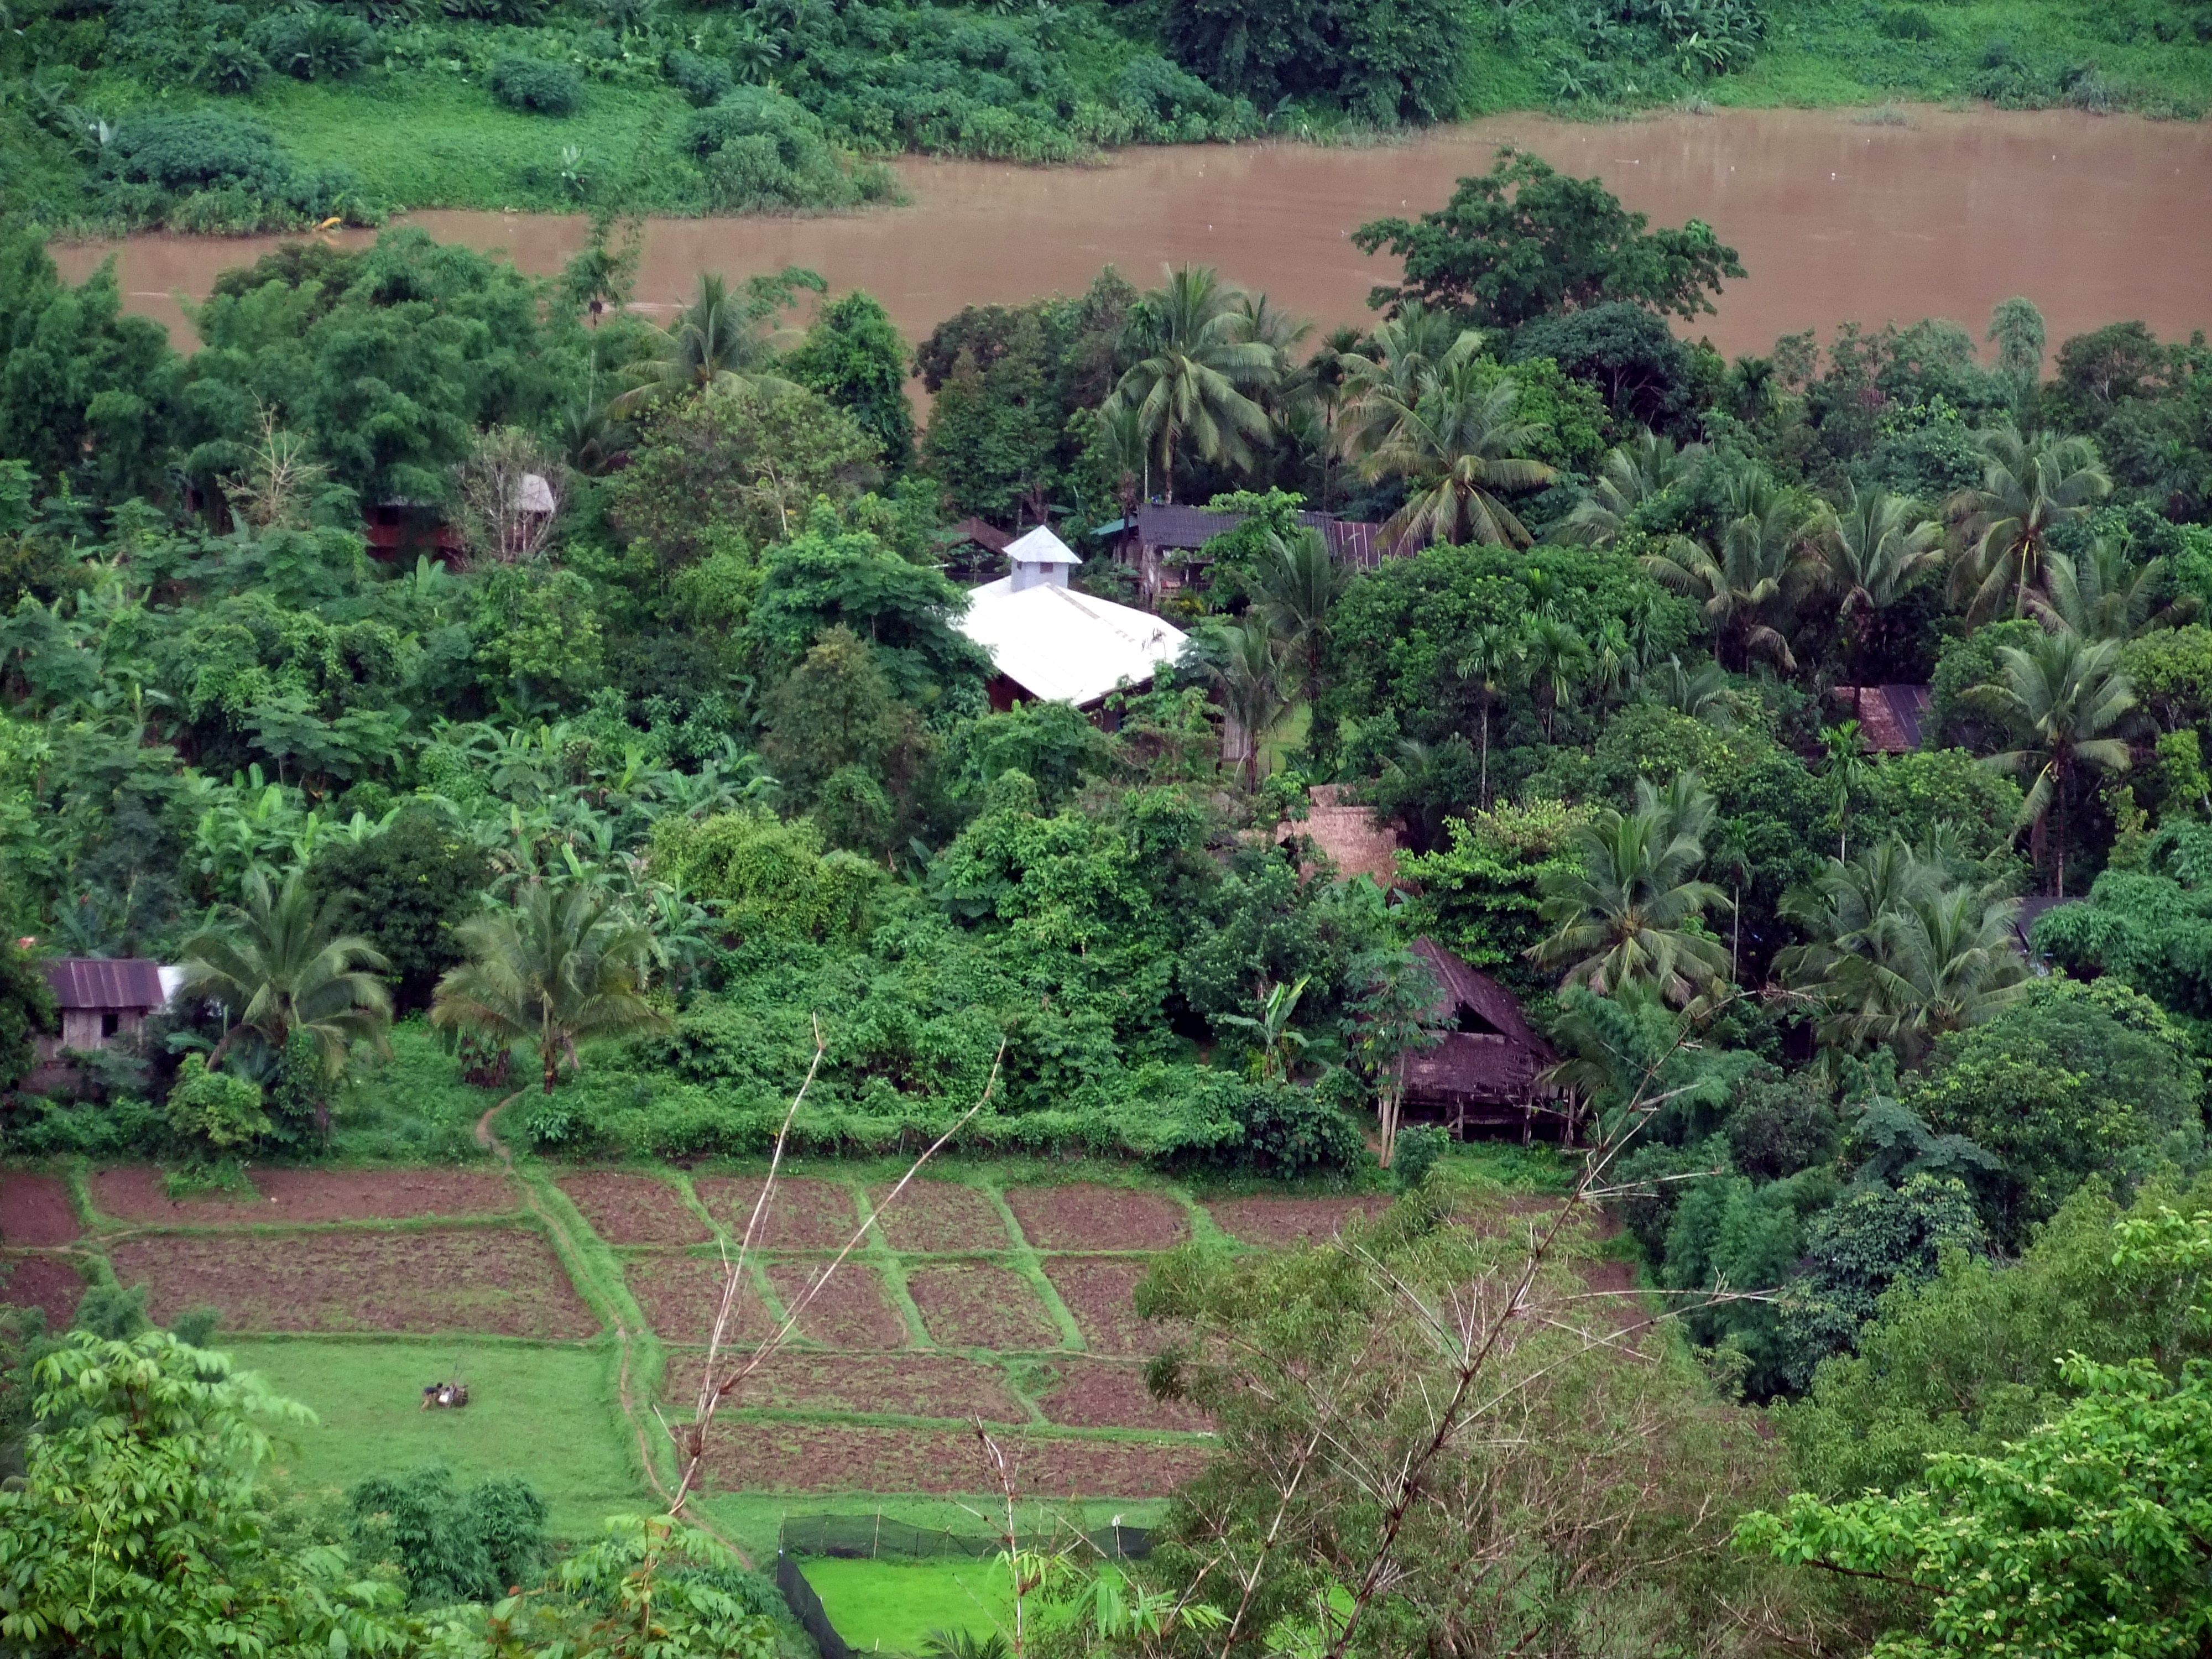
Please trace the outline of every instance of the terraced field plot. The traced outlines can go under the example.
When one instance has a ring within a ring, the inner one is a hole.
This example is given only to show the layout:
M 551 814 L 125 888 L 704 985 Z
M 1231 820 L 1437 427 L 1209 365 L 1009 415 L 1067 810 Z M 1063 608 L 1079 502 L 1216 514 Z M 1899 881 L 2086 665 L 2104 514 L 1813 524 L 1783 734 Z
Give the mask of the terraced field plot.
M 438 1334 L 478 1333 L 562 1342 L 595 1335 L 600 1328 L 542 1234 L 522 1229 L 468 1229 L 305 1233 L 285 1239 L 176 1235 L 125 1238 L 110 1253 L 119 1281 L 149 1285 L 149 1315 L 164 1325 L 194 1308 L 216 1307 L 222 1332 L 376 1332 Z
M 157 1322 L 207 1305 L 218 1310 L 221 1332 L 298 1382 L 310 1403 L 395 1445 L 445 1436 L 414 1411 L 421 1382 L 477 1368 L 503 1408 L 469 1418 L 469 1462 L 546 1473 L 568 1457 L 561 1432 L 541 1432 L 527 1377 L 590 1359 L 600 1404 L 564 1417 L 591 1474 L 574 1501 L 586 1510 L 615 1465 L 636 1469 L 652 1382 L 672 1416 L 689 1413 L 728 1267 L 761 1190 L 758 1177 L 635 1170 L 252 1170 L 250 1194 L 172 1199 L 158 1170 L 125 1167 L 94 1172 L 76 1188 L 47 1172 L 0 1172 L 0 1302 L 40 1308 L 60 1325 L 106 1264 L 124 1285 L 144 1285 Z M 990 1492 L 975 1424 L 1005 1448 L 1029 1497 L 1140 1500 L 1163 1495 L 1203 1464 L 1207 1423 L 1193 1407 L 1151 1397 L 1143 1364 L 1176 1334 L 1136 1315 L 1133 1295 L 1156 1253 L 1200 1235 L 1263 1249 L 1324 1238 L 1383 1206 L 1377 1198 L 1238 1198 L 1198 1206 L 1173 1188 L 920 1180 L 889 1205 L 886 1183 L 817 1167 L 778 1186 L 744 1270 L 719 1375 L 750 1368 L 751 1349 L 798 1311 L 793 1345 L 744 1376 L 718 1421 L 708 1465 L 711 1489 L 728 1495 L 843 1492 L 878 1498 Z M 350 1429 L 308 1462 L 333 1478 L 381 1455 Z M 812 1289 L 870 1215 L 878 1222 L 819 1289 Z M 309 1342 L 315 1363 L 274 1363 Z

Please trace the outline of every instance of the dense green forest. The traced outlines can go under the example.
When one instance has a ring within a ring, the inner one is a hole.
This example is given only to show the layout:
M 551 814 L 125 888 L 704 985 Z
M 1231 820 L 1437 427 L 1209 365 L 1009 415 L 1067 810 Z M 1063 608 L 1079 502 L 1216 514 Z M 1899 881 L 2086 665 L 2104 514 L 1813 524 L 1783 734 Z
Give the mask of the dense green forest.
M 1459 116 L 1528 107 L 1595 116 L 1649 107 L 1984 100 L 2006 108 L 2070 107 L 2196 119 L 2212 100 L 2212 10 L 2193 0 L 1049 0 L 952 7 L 917 0 L 763 0 L 729 8 L 650 0 L 23 0 L 0 31 L 0 210 L 34 214 L 51 228 L 115 228 L 154 224 L 208 233 L 289 228 L 334 217 L 365 224 L 409 207 L 600 209 L 685 214 L 837 210 L 896 195 L 882 157 L 903 152 L 1051 162 L 1125 144 L 1245 140 L 1266 134 L 1357 141 Z
M 1722 227 L 1650 228 L 1594 183 L 1506 152 L 1444 208 L 1357 229 L 1379 278 L 1373 324 L 1323 337 L 1258 297 L 1270 273 L 1192 269 L 953 317 L 919 343 L 807 270 L 709 278 L 666 329 L 622 311 L 632 250 L 611 233 L 546 282 L 405 229 L 360 252 L 294 244 L 220 280 L 186 351 L 121 307 L 112 269 L 71 288 L 23 220 L 0 229 L 0 1063 L 20 1081 L 55 1015 L 35 954 L 181 962 L 199 994 L 82 1062 L 75 1091 L 5 1096 L 0 1128 L 11 1158 L 148 1158 L 217 1185 L 249 1161 L 469 1155 L 467 1115 L 507 1098 L 524 1149 L 562 1158 L 744 1158 L 766 1152 L 803 1084 L 792 1149 L 1105 1154 L 1205 1180 L 1405 1192 L 1357 1249 L 1170 1255 L 1143 1294 L 1194 1334 L 1150 1374 L 1219 1424 L 1218 1450 L 1141 1570 L 1044 1573 L 1034 1644 L 1054 1652 L 2199 1654 L 2209 1633 L 2206 1067 L 2212 1058 L 2212 349 L 2124 321 L 2055 343 L 2025 300 L 1981 319 L 1799 335 L 1733 362 L 1682 337 L 1740 267 Z M 772 1653 L 763 1590 L 701 1533 L 638 1522 L 487 1612 L 501 1587 L 549 1571 L 527 1491 L 373 1490 L 348 1517 L 298 1513 L 252 1474 L 275 1403 L 106 1286 L 66 1341 L 17 1328 L 5 1412 L 40 1431 L 0 1506 L 0 1638 L 27 1652 Z M 1102 526 L 1146 493 L 1241 511 L 1165 604 L 1190 647 L 1098 723 L 1050 702 L 994 711 L 952 574 L 957 520 L 1059 523 L 1093 592 L 1135 597 Z M 1559 1051 L 1589 1152 L 1580 1191 L 1628 1241 L 1516 1237 L 1431 1128 L 1370 1147 L 1435 1020 L 1421 934 L 1499 976 Z M 1609 1248 L 1677 1315 L 1638 1358 L 1518 1314 Z M 1341 787 L 1403 837 L 1403 885 L 1343 879 L 1296 828 L 1319 783 Z M 1861 688 L 1930 687 L 1919 745 L 1872 752 Z M 1297 519 L 1305 505 L 1376 523 L 1398 555 L 1355 570 Z M 395 514 L 403 546 L 371 556 L 370 514 Z M 364 32 L 483 28 L 390 15 Z

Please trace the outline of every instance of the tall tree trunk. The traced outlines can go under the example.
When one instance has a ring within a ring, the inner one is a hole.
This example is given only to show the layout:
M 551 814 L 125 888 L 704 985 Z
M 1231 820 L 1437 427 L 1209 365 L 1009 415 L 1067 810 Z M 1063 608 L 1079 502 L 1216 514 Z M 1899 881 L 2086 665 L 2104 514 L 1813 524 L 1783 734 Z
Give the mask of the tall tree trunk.
M 1480 794 L 1483 808 L 1486 811 L 1490 809 L 1491 800 L 1487 778 L 1487 753 L 1489 744 L 1490 721 L 1490 708 L 1488 694 L 1486 689 L 1482 702 L 1480 726 Z

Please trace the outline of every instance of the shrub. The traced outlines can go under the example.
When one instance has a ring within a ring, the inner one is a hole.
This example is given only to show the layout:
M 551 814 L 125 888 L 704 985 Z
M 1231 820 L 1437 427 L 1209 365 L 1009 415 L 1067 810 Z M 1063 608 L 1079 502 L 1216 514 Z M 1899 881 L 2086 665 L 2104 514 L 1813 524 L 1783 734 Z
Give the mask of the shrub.
M 205 189 L 234 188 L 271 199 L 283 196 L 294 182 L 295 168 L 270 131 L 256 121 L 214 109 L 153 116 L 125 122 L 103 153 L 103 167 L 119 184 L 146 185 L 173 195 Z
M 1896 6 L 1885 10 L 1877 24 L 1878 33 L 1888 39 L 1907 41 L 1929 41 L 1937 38 L 1938 31 L 1926 12 L 1916 6 Z
M 204 43 L 200 62 L 194 72 L 194 78 L 215 92 L 228 95 L 240 95 L 252 92 L 268 73 L 269 64 L 260 52 L 246 40 L 210 35 Z
M 546 9 L 544 0 L 443 0 L 443 8 L 448 15 L 468 20 L 524 27 L 533 26 L 543 21 Z
M 664 61 L 663 70 L 667 80 L 698 106 L 711 105 L 732 89 L 735 80 L 727 64 L 680 49 L 671 52 Z
M 374 30 L 358 18 L 328 7 L 313 5 L 272 14 L 256 27 L 255 41 L 271 66 L 305 82 L 343 79 L 359 72 L 376 54 L 376 39 Z
M 169 1097 L 167 1112 L 170 1127 L 181 1139 L 222 1153 L 248 1144 L 271 1131 L 272 1126 L 263 1109 L 262 1090 L 251 1080 L 231 1073 L 210 1071 L 203 1055 L 187 1054 Z
M 492 70 L 491 85 L 495 96 L 510 107 L 556 117 L 570 115 L 580 108 L 585 98 L 581 77 L 566 65 L 517 56 L 500 58 Z
M 411 1600 L 418 1606 L 445 1607 L 458 1602 L 496 1601 L 515 1585 L 534 1582 L 546 1565 L 545 1506 L 532 1487 L 516 1478 L 494 1478 L 462 1492 L 445 1466 L 433 1463 L 396 1476 L 370 1476 L 347 1492 L 355 1535 L 365 1555 L 397 1559 L 408 1582 Z
M 821 122 L 791 98 L 768 88 L 740 87 L 694 117 L 684 131 L 682 143 L 697 161 L 705 176 L 710 204 L 719 209 L 739 212 L 851 206 L 863 199 L 867 191 L 845 171 L 826 138 Z

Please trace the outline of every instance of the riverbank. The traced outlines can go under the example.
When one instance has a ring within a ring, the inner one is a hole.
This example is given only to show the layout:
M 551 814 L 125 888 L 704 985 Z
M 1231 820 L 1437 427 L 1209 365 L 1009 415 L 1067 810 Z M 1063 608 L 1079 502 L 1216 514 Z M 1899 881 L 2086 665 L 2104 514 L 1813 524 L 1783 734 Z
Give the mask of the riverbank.
M 363 221 L 419 210 L 632 212 L 675 216 L 840 208 L 871 193 L 842 182 L 830 153 L 846 151 L 845 173 L 897 151 L 954 160 L 1066 163 L 1182 141 L 1274 137 L 1355 148 L 1394 137 L 1326 103 L 1255 106 L 1192 77 L 1079 7 L 1072 33 L 1048 42 L 1042 17 L 1012 12 L 939 43 L 959 85 L 921 100 L 874 87 L 902 53 L 821 53 L 645 6 L 635 30 L 616 33 L 558 13 L 536 27 L 455 21 L 439 12 L 377 31 L 360 66 L 304 80 L 264 70 L 235 96 L 211 97 L 206 64 L 155 77 L 113 42 L 80 74 L 40 69 L 40 86 L 64 102 L 40 115 L 30 100 L 0 110 L 0 204 L 54 225 L 94 232 L 124 215 L 228 229 L 222 213 L 286 215 L 282 204 L 229 185 L 177 208 L 179 184 L 164 206 L 102 185 L 98 122 L 121 131 L 149 113 L 203 108 L 260 129 L 301 177 L 343 174 L 346 188 L 302 213 L 339 210 Z M 1717 73 L 1698 64 L 1690 40 L 1668 47 L 1565 0 L 1522 0 L 1508 9 L 1469 8 L 1455 96 L 1468 117 L 1542 112 L 1564 120 L 1606 123 L 1675 110 L 1845 108 L 1918 103 L 1963 111 L 2059 108 L 2195 121 L 2212 105 L 2212 6 L 2192 11 L 2169 0 L 2103 0 L 2091 6 L 2005 0 L 1869 7 L 1860 0 L 1767 0 L 1763 33 L 1747 34 Z M 736 87 L 749 139 L 772 138 L 791 176 L 738 187 L 720 172 L 699 108 L 750 74 L 763 85 Z M 575 95 L 564 114 L 512 106 L 495 92 L 501 65 L 521 57 L 572 77 Z
M 647 307 L 678 303 L 707 270 L 737 276 L 795 263 L 824 273 L 833 294 L 860 287 L 878 297 L 911 341 L 967 303 L 1016 303 L 1054 291 L 1078 293 L 1108 263 L 1146 283 L 1166 264 L 1196 261 L 1268 289 L 1272 301 L 1324 326 L 1366 320 L 1366 292 L 1389 270 L 1350 247 L 1347 233 L 1363 221 L 1442 204 L 1459 175 L 1482 170 L 1498 144 L 1519 144 L 1577 176 L 1596 176 L 1656 224 L 1704 218 L 1740 252 L 1749 276 L 1726 287 L 1717 314 L 1693 326 L 1729 354 L 1766 351 L 1778 336 L 1854 318 L 1869 325 L 1945 315 L 1979 332 L 1997 301 L 2023 292 L 2045 311 L 2053 341 L 2119 319 L 2139 318 L 2170 338 L 2207 325 L 2201 272 L 2212 265 L 2212 217 L 2203 211 L 2203 180 L 2212 174 L 2212 126 L 2055 112 L 1961 113 L 1920 108 L 1889 112 L 1722 110 L 1702 117 L 1670 113 L 1603 125 L 1531 115 L 1494 117 L 1437 130 L 1390 149 L 1323 149 L 1280 143 L 1129 150 L 1076 172 L 908 158 L 897 167 L 910 206 L 816 219 L 655 219 L 647 224 L 635 295 Z M 115 252 L 127 303 L 187 337 L 179 299 L 203 296 L 222 270 L 249 263 L 276 241 L 149 235 L 57 249 L 64 270 L 79 280 Z M 439 239 L 507 252 L 524 270 L 550 274 L 585 243 L 584 216 L 436 211 L 408 216 Z M 2033 247 L 2033 260 L 1990 258 L 1989 249 Z

